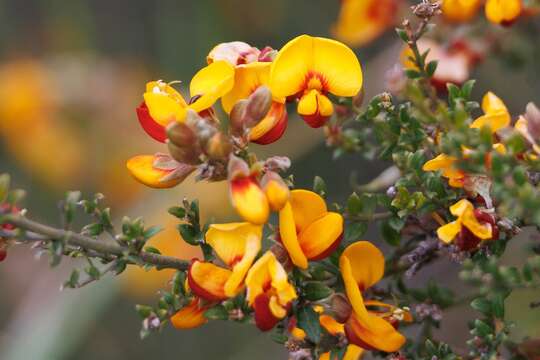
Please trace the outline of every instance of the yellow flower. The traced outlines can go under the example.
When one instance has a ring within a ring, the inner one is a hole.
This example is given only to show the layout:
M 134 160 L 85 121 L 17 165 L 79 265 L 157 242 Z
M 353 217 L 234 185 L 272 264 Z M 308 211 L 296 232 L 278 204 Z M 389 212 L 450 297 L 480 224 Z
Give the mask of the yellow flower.
M 512 24 L 521 14 L 523 10 L 523 5 L 522 0 L 487 0 L 485 7 L 485 13 L 488 20 L 493 23 L 502 25 L 507 26 Z
M 188 105 L 180 93 L 175 90 L 171 85 L 161 81 L 155 81 L 149 82 L 146 86 L 146 91 L 143 96 L 144 101 L 137 110 L 139 120 L 144 130 L 152 137 L 160 142 L 164 142 L 166 138 L 165 129 L 168 123 L 175 121 L 184 122 L 188 108 L 198 112 L 208 109 L 220 98 L 232 89 L 234 82 L 234 68 L 226 61 L 216 61 L 205 67 L 195 74 L 190 83 L 190 90 L 191 98 Z
M 308 268 L 308 260 L 320 260 L 330 255 L 340 243 L 342 237 L 343 227 L 343 218 L 340 214 L 333 212 L 328 212 L 325 201 L 317 194 L 313 192 L 305 190 L 293 190 L 290 195 L 290 199 L 279 213 L 279 228 L 280 238 L 292 261 L 295 265 L 303 269 Z
M 345 325 L 345 332 L 350 343 L 369 350 L 374 349 L 389 352 L 394 352 L 400 349 L 407 339 L 393 327 L 393 321 L 410 320 L 409 315 L 401 311 L 397 311 L 393 306 L 378 302 L 365 302 L 362 293 L 383 277 L 385 260 L 383 255 L 379 249 L 367 241 L 361 241 L 348 246 L 340 257 L 340 270 L 345 286 L 346 293 L 353 310 Z M 373 306 L 387 308 L 392 311 L 385 312 L 368 310 L 367 306 Z
M 451 214 L 457 217 L 457 220 L 442 226 L 437 231 L 438 236 L 444 243 L 451 243 L 462 230 L 463 227 L 469 230 L 473 235 L 482 240 L 490 239 L 493 237 L 492 226 L 488 223 L 480 223 L 476 216 L 473 204 L 466 199 L 463 199 L 450 207 Z
M 362 46 L 367 44 L 372 41 L 395 24 L 398 11 L 401 0 L 342 0 L 338 20 L 333 29 L 333 33 L 337 39 L 352 46 Z
M 482 5 L 482 0 L 444 0 L 442 4 L 442 8 L 443 16 L 448 20 L 454 22 L 467 22 L 473 19 L 477 14 L 479 9 Z
M 482 110 L 484 111 L 484 115 L 474 120 L 470 127 L 473 128 L 481 128 L 485 126 L 489 127 L 492 133 L 494 133 L 503 128 L 508 127 L 512 119 L 503 101 L 492 92 L 487 92 L 483 98 L 482 103 Z
M 188 273 L 188 283 L 191 290 L 197 296 L 209 301 L 217 301 L 236 296 L 243 288 L 246 275 L 261 248 L 262 236 L 262 226 L 258 226 L 247 223 L 230 223 L 228 224 L 212 224 L 206 234 L 206 243 L 210 245 L 218 257 L 228 268 L 223 268 L 212 263 L 194 260 L 190 266 Z
M 337 41 L 324 38 L 302 35 L 288 42 L 279 52 L 271 66 L 269 83 L 273 96 L 280 98 L 287 98 L 296 95 L 299 99 L 297 108 L 298 112 L 311 127 L 321 127 L 333 113 L 333 105 L 327 96 L 329 93 L 339 96 L 353 97 L 361 90 L 363 80 L 361 66 L 354 52 L 343 44 Z
M 454 157 L 444 154 L 440 154 L 435 158 L 426 162 L 423 166 L 423 171 L 441 171 L 441 175 L 449 180 L 449 185 L 453 187 L 463 187 L 463 182 L 465 177 L 465 173 L 457 168 L 456 168 L 455 164 L 458 160 Z
M 295 289 L 288 281 L 287 273 L 272 252 L 268 251 L 259 259 L 258 259 L 248 272 L 245 282 L 247 289 L 247 300 L 249 305 L 254 309 L 255 315 L 255 321 L 258 328 L 263 331 L 267 331 L 273 328 L 279 320 L 284 318 L 287 314 L 291 303 L 297 296 Z

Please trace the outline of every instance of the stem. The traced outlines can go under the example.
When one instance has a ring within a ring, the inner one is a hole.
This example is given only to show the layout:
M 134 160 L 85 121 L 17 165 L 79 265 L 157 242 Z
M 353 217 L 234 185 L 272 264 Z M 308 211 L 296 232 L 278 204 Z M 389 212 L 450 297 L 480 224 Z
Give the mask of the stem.
M 80 247 L 86 250 L 91 250 L 105 257 L 122 257 L 129 253 L 129 249 L 116 244 L 102 241 L 70 231 L 63 230 L 51 227 L 31 220 L 16 214 L 5 214 L 3 218 L 2 222 L 6 224 L 11 224 L 20 229 L 26 230 L 31 232 L 28 237 L 19 240 L 26 241 L 40 241 L 49 242 L 55 240 L 64 240 L 68 245 Z M 137 255 L 141 260 L 147 264 L 156 266 L 159 270 L 169 268 L 180 270 L 187 270 L 189 266 L 188 262 L 176 258 L 142 251 Z

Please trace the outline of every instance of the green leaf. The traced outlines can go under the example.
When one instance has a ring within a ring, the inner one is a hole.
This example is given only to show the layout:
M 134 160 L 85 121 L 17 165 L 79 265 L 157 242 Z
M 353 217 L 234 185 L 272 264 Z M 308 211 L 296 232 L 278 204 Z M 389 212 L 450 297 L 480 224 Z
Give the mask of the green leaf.
M 410 39 L 407 33 L 404 29 L 400 28 L 395 28 L 396 32 L 401 39 L 406 43 L 408 43 Z
M 161 254 L 160 250 L 156 248 L 151 246 L 148 246 L 144 248 L 144 251 L 148 253 L 151 253 L 160 255 Z
M 319 315 L 309 306 L 304 306 L 299 309 L 297 314 L 298 324 L 297 326 L 303 330 L 304 330 L 309 340 L 315 343 L 318 343 L 321 335 L 321 329 L 319 321 Z
M 484 337 L 492 333 L 493 332 L 491 327 L 483 321 L 478 319 L 477 318 L 474 322 L 474 329 L 472 330 L 475 330 L 477 336 Z
M 136 310 L 139 315 L 142 319 L 145 319 L 151 315 L 153 311 L 153 308 L 149 306 L 136 304 L 135 308 Z
M 185 208 L 176 206 L 168 209 L 169 214 L 170 214 L 180 219 L 184 219 L 186 214 Z
M 465 82 L 461 89 L 461 93 L 462 97 L 466 100 L 469 100 L 471 96 L 472 92 L 473 89 L 476 82 L 476 80 L 472 79 Z
M 351 243 L 360 240 L 360 239 L 366 232 L 368 228 L 368 224 L 365 222 L 354 222 L 356 223 L 351 223 L 347 225 L 346 225 L 344 233 L 346 243 Z
M 410 79 L 417 79 L 422 77 L 422 75 L 419 71 L 411 69 L 406 69 L 405 71 L 405 75 Z
M 356 215 L 362 211 L 362 204 L 359 196 L 354 192 L 349 197 L 347 203 L 347 209 L 348 213 L 352 215 Z
M 177 271 L 173 277 L 172 282 L 172 293 L 175 294 L 184 294 L 185 292 L 185 287 L 184 287 L 186 276 L 184 272 L 182 271 Z
M 324 198 L 326 196 L 327 192 L 327 187 L 325 182 L 321 177 L 317 176 L 315 176 L 313 186 L 313 191 L 320 195 L 320 196 Z
M 438 65 L 438 61 L 436 60 L 432 60 L 434 61 L 429 62 L 426 67 L 426 71 L 429 77 L 432 77 L 434 74 L 436 70 Z
M 491 303 L 490 301 L 484 298 L 475 298 L 470 304 L 471 307 L 477 311 L 488 317 L 490 317 L 492 312 L 492 308 Z
M 199 245 L 198 232 L 192 225 L 188 224 L 180 224 L 179 226 L 178 224 L 178 229 L 183 240 L 189 244 L 192 245 Z
M 496 294 L 493 299 L 492 302 L 492 307 L 493 315 L 498 319 L 504 319 L 505 311 L 504 301 L 505 301 L 504 297 L 500 294 Z
M 206 311 L 205 311 L 204 315 L 207 319 L 212 320 L 227 320 L 229 317 L 228 311 L 221 305 L 216 305 L 218 306 L 213 307 Z
M 311 301 L 316 301 L 327 298 L 333 293 L 332 289 L 322 283 L 318 282 L 308 282 L 304 287 L 304 293 L 305 298 Z
M 81 233 L 81 234 L 94 237 L 99 235 L 104 232 L 104 227 L 102 223 L 93 223 L 87 225 L 82 228 Z
M 389 221 L 384 221 L 383 223 L 382 221 L 380 228 L 381 234 L 383 238 L 386 242 L 392 246 L 399 246 L 399 245 L 401 241 L 401 237 L 400 232 L 396 231 L 389 223 Z
M 159 226 L 153 226 L 145 230 L 143 236 L 145 239 L 146 240 L 150 239 L 163 230 L 163 228 Z

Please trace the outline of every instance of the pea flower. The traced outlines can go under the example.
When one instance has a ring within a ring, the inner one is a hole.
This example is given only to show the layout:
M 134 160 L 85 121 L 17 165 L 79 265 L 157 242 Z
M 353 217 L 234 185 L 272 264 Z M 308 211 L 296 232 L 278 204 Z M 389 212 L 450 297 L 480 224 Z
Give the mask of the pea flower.
M 216 61 L 205 67 L 195 74 L 190 83 L 190 89 L 191 99 L 188 104 L 184 99 L 181 94 L 174 89 L 171 85 L 160 80 L 149 82 L 146 86 L 146 91 L 144 94 L 144 101 L 137 110 L 138 118 L 144 130 L 154 139 L 161 142 L 165 142 L 166 138 L 166 126 L 173 121 L 184 122 L 187 110 L 192 109 L 197 112 L 201 112 L 210 108 L 218 99 L 229 91 L 233 87 L 234 81 L 234 68 L 226 61 Z
M 184 307 L 173 315 L 170 320 L 173 325 L 176 329 L 190 329 L 199 327 L 207 323 L 207 319 L 204 315 L 205 311 L 209 309 L 209 307 L 203 305 L 200 298 L 194 298 L 188 305 Z
M 294 265 L 305 270 L 308 266 L 308 260 L 320 260 L 329 256 L 339 245 L 342 239 L 343 225 L 343 218 L 340 214 L 328 211 L 325 201 L 317 194 L 311 191 L 305 190 L 292 190 L 288 201 L 279 213 L 279 231 L 280 239 L 288 253 Z
M 333 27 L 333 33 L 337 39 L 352 46 L 362 46 L 371 42 L 395 24 L 401 0 L 342 0 L 337 23 Z
M 177 162 L 167 154 L 159 153 L 155 155 L 140 155 L 130 158 L 126 165 L 131 174 L 136 180 L 145 185 L 154 188 L 172 188 L 180 183 L 195 170 L 195 166 L 190 165 Z
M 225 264 L 226 268 L 211 263 L 198 260 L 192 261 L 188 271 L 188 283 L 192 292 L 199 297 L 208 301 L 219 301 L 236 296 L 243 288 L 246 275 L 261 248 L 262 234 L 262 226 L 258 226 L 247 223 L 230 223 L 228 224 L 212 224 L 206 234 L 206 243 L 210 245 L 220 260 Z
M 477 14 L 479 9 L 482 5 L 482 0 L 444 0 L 441 8 L 444 18 L 449 21 L 454 22 L 467 22 L 473 19 Z
M 299 99 L 297 108 L 298 112 L 311 127 L 321 127 L 334 112 L 334 107 L 327 94 L 332 94 L 338 96 L 351 97 L 356 95 L 362 87 L 362 70 L 359 62 L 353 51 L 342 43 L 334 40 L 306 35 L 302 35 L 288 42 L 278 53 L 271 66 L 269 83 L 273 96 L 280 98 L 294 97 Z
M 383 277 L 385 262 L 384 257 L 380 250 L 372 244 L 366 241 L 359 241 L 347 247 L 340 258 L 340 270 L 345 286 L 346 293 L 352 307 L 352 311 L 345 325 L 344 329 L 350 344 L 356 345 L 367 350 L 378 350 L 388 352 L 394 352 L 400 349 L 406 340 L 404 336 L 396 330 L 395 326 L 400 320 L 410 321 L 410 315 L 402 309 L 398 309 L 393 306 L 376 301 L 365 301 L 361 293 L 379 281 Z M 367 307 L 385 308 L 390 311 L 374 311 Z
M 294 287 L 289 283 L 286 271 L 276 258 L 272 252 L 268 251 L 254 263 L 247 275 L 245 282 L 247 289 L 247 299 L 248 303 L 254 310 L 255 321 L 258 328 L 263 331 L 267 331 L 271 329 L 282 319 L 287 315 L 291 302 L 297 298 L 297 294 Z
M 465 198 L 450 207 L 450 213 L 458 218 L 456 220 L 440 227 L 436 232 L 440 240 L 448 244 L 455 241 L 459 248 L 466 251 L 476 248 L 479 243 L 483 240 L 495 239 L 498 238 L 498 230 L 493 217 L 489 214 L 474 208 L 473 204 Z
M 522 13 L 523 9 L 523 5 L 522 0 L 487 0 L 485 7 L 485 14 L 488 20 L 493 23 L 498 24 L 505 26 L 512 25 L 516 20 Z

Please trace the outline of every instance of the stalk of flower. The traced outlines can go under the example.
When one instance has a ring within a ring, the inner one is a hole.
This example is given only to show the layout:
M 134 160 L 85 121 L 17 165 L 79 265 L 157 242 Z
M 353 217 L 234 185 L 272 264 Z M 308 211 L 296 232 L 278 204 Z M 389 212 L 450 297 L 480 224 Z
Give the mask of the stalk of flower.
M 262 257 L 258 259 L 248 272 L 245 282 L 247 289 L 247 299 L 248 303 L 254 310 L 255 323 L 260 330 L 267 331 L 271 329 L 282 319 L 286 317 L 291 305 L 291 302 L 297 298 L 297 294 L 295 288 L 289 283 L 287 274 L 272 252 L 267 251 Z
M 406 341 L 405 337 L 396 330 L 395 326 L 400 320 L 411 321 L 410 315 L 406 312 L 393 306 L 376 301 L 365 301 L 361 293 L 383 278 L 385 262 L 384 257 L 379 249 L 367 241 L 359 241 L 347 247 L 340 257 L 340 270 L 345 286 L 346 293 L 352 307 L 352 311 L 344 327 L 349 342 L 367 350 L 379 350 L 387 352 L 394 352 L 400 349 Z M 373 310 L 369 307 L 376 307 L 387 311 Z
M 292 190 L 288 201 L 279 213 L 279 238 L 289 255 L 294 265 L 302 269 L 307 269 L 309 260 L 321 260 L 329 256 L 339 245 L 342 239 L 343 227 L 343 219 L 342 215 L 337 213 L 328 211 L 324 199 L 314 192 L 306 190 Z
M 437 234 L 440 240 L 447 244 L 454 242 L 461 250 L 468 251 L 476 249 L 482 241 L 489 240 L 496 240 L 498 237 L 498 229 L 494 217 L 490 214 L 479 209 L 475 209 L 473 204 L 466 199 L 462 199 L 450 207 L 450 213 L 458 218 L 454 221 L 437 228 Z
M 362 71 L 359 61 L 351 49 L 339 42 L 324 38 L 302 35 L 287 43 L 278 53 L 271 66 L 269 83 L 273 95 L 279 98 L 298 99 L 297 112 L 301 115 L 308 125 L 315 128 L 323 126 L 334 112 L 334 107 L 327 94 L 333 94 L 337 96 L 353 97 L 362 89 Z

